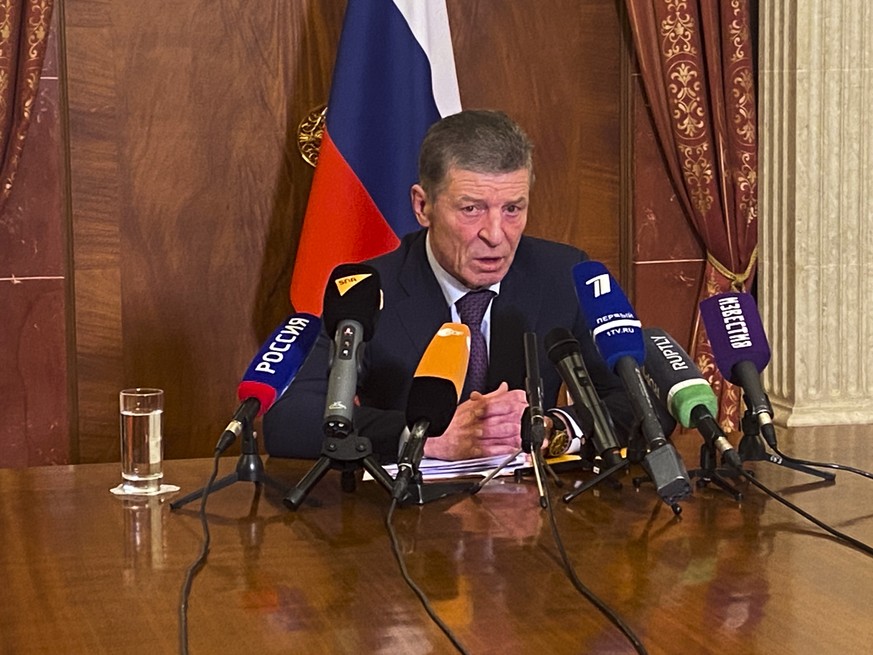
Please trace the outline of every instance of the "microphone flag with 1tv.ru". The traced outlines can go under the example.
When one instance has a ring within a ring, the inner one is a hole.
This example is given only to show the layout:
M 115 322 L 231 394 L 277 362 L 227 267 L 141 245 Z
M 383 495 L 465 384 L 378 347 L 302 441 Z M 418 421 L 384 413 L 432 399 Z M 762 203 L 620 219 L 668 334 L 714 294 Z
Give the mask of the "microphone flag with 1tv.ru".
M 645 360 L 645 347 L 640 322 L 621 288 L 603 264 L 595 261 L 585 261 L 573 266 L 573 276 L 582 311 L 596 344 L 607 365 L 621 378 L 648 449 L 641 462 L 656 487 L 659 496 L 677 512 L 675 502 L 691 494 L 691 486 L 687 471 L 677 451 L 667 440 L 650 397 L 640 369 Z

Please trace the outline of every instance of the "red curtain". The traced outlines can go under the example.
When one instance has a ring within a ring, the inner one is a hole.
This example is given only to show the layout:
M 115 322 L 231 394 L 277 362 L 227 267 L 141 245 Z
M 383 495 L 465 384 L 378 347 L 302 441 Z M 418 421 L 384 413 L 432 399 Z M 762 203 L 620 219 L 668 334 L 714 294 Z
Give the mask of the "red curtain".
M 38 89 L 44 58 L 54 0 L 0 0 L 0 213 L 9 198 L 18 166 Z
M 685 212 L 706 249 L 705 276 L 698 295 L 698 301 L 724 291 L 748 291 L 755 269 L 757 250 L 757 130 L 755 80 L 750 27 L 750 0 L 626 0 L 640 71 L 656 135 L 662 149 L 675 190 Z M 698 313 L 694 325 L 691 348 L 694 358 L 720 398 L 720 421 L 727 430 L 737 429 L 741 406 L 739 389 L 725 382 L 718 372 Z

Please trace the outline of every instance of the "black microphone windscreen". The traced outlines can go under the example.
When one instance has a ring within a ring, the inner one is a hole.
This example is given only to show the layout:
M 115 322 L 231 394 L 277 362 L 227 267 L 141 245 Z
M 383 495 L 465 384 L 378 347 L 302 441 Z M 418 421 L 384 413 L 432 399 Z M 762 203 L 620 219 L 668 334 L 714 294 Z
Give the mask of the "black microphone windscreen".
M 363 341 L 369 341 L 373 335 L 382 303 L 381 283 L 378 272 L 370 266 L 363 264 L 340 264 L 332 271 L 325 290 L 323 308 L 323 322 L 328 335 L 334 335 L 339 322 L 349 320 L 358 322 L 363 328 Z
M 455 385 L 452 380 L 443 377 L 429 376 L 417 376 L 413 378 L 407 401 L 406 413 L 407 425 L 411 428 L 420 421 L 430 422 L 424 434 L 429 437 L 441 435 L 448 427 L 457 408 L 458 396 Z
M 547 355 L 552 363 L 557 364 L 565 357 L 580 351 L 580 346 L 578 341 L 569 329 L 562 327 L 554 327 L 544 338 L 544 345 L 547 351 Z

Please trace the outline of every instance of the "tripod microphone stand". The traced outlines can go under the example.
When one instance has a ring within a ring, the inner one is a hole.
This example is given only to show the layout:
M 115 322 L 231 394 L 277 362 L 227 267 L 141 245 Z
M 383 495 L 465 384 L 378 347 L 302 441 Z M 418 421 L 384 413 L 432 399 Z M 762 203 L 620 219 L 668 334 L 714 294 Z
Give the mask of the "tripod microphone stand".
M 297 510 L 313 487 L 318 483 L 328 470 L 335 469 L 341 471 L 341 483 L 343 491 L 352 492 L 356 489 L 356 472 L 362 468 L 368 472 L 390 493 L 393 489 L 393 480 L 390 476 L 374 457 L 370 440 L 352 431 L 348 433 L 336 432 L 325 436 L 320 457 L 296 486 L 287 493 L 283 500 L 286 506 L 293 510 Z
M 608 450 L 600 454 L 605 466 L 600 470 L 595 477 L 580 485 L 562 497 L 563 501 L 567 503 L 586 491 L 605 481 L 609 482 L 614 489 L 619 489 L 623 486 L 620 481 L 614 479 L 614 475 L 628 468 L 633 463 L 641 463 L 646 454 L 646 443 L 641 430 L 641 420 L 637 419 L 631 429 L 626 458 L 621 456 L 620 450 Z M 636 489 L 647 478 L 633 478 L 633 483 Z
M 257 485 L 265 484 L 280 491 L 285 490 L 285 485 L 267 475 L 261 458 L 258 451 L 257 439 L 250 421 L 245 421 L 242 429 L 241 442 L 241 453 L 234 472 L 215 482 L 209 489 L 210 493 L 224 488 L 236 482 L 241 481 L 253 482 Z M 170 503 L 170 507 L 175 510 L 184 505 L 203 496 L 207 488 L 204 487 Z
M 765 461 L 775 465 L 799 471 L 822 479 L 829 482 L 833 481 L 836 476 L 832 473 L 823 471 L 795 462 L 787 461 L 777 454 L 767 454 L 759 428 L 757 416 L 747 409 L 742 419 L 743 436 L 738 446 L 738 450 L 742 461 Z
M 622 485 L 620 481 L 614 479 L 614 475 L 628 468 L 632 462 L 640 462 L 645 454 L 645 444 L 640 430 L 636 428 L 632 430 L 626 457 L 621 456 L 620 451 L 612 450 L 606 451 L 600 455 L 604 465 L 595 477 L 578 486 L 572 491 L 565 494 L 562 499 L 565 503 L 569 503 L 575 498 L 586 491 L 605 481 L 609 482 L 613 489 L 621 489 Z
M 700 449 L 700 467 L 689 471 L 689 479 L 698 478 L 696 485 L 700 488 L 712 483 L 733 497 L 736 502 L 740 502 L 744 495 L 728 480 L 738 477 L 739 473 L 735 469 L 718 466 L 716 448 L 712 443 L 702 443 Z
M 412 428 L 403 444 L 398 461 L 397 473 L 392 485 L 392 497 L 401 505 L 415 504 L 420 505 L 457 493 L 473 493 L 474 484 L 466 482 L 432 482 L 425 485 L 420 468 L 429 427 L 433 424 L 427 418 L 414 422 Z M 410 396 L 415 399 L 422 395 L 421 389 L 433 388 L 433 380 L 417 377 L 414 381 Z M 452 406 L 456 405 L 456 394 L 452 389 L 447 400 Z M 443 389 L 448 389 L 450 383 L 447 379 Z M 440 426 L 440 434 L 445 430 Z
M 475 483 L 463 482 L 434 482 L 424 483 L 421 472 L 416 468 L 405 495 L 399 501 L 401 505 L 421 505 L 458 493 L 473 493 L 478 490 Z
M 565 503 L 569 503 L 575 498 L 586 491 L 607 480 L 614 489 L 619 489 L 623 486 L 620 481 L 616 480 L 612 477 L 617 473 L 629 467 L 630 462 L 627 458 L 622 460 L 607 467 L 600 470 L 595 477 L 577 486 L 574 490 L 563 495 L 562 499 Z
M 513 470 L 513 476 L 516 482 L 520 482 L 525 475 L 533 475 L 536 479 L 539 491 L 540 503 L 543 507 L 544 499 L 543 477 L 545 473 L 550 477 L 557 487 L 563 487 L 563 481 L 559 478 L 552 465 L 547 462 L 540 449 L 534 447 L 531 436 L 531 426 L 530 411 L 526 408 L 521 420 L 521 435 L 522 447 L 508 456 L 482 479 L 473 484 L 470 489 L 470 493 L 474 494 L 478 492 L 516 459 L 523 451 L 531 455 L 531 462 L 529 466 L 519 467 Z M 578 468 L 579 462 L 558 462 L 558 466 L 565 463 L 570 464 L 572 468 Z

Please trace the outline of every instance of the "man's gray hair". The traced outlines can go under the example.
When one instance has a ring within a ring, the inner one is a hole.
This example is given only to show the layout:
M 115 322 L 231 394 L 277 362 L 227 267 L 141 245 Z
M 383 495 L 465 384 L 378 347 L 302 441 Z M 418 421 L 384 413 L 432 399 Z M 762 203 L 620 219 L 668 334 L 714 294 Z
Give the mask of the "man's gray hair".
M 424 139 L 419 154 L 419 182 L 427 195 L 433 197 L 439 193 L 450 168 L 454 167 L 478 173 L 501 174 L 527 169 L 533 182 L 532 150 L 534 146 L 523 130 L 503 112 L 491 110 L 464 110 L 459 113 L 447 116 L 431 126 Z

